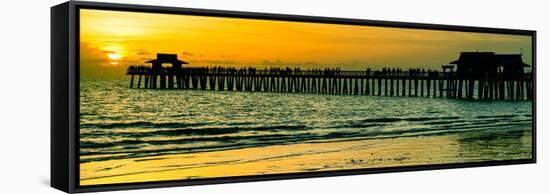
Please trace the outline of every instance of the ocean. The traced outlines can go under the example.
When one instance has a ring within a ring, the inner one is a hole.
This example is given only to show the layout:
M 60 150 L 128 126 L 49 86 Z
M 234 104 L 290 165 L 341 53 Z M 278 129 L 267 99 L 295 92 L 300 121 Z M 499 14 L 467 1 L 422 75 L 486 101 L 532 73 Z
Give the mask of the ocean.
M 472 132 L 519 133 L 532 130 L 532 103 L 528 101 L 473 101 L 442 98 L 363 96 L 286 93 L 242 92 L 232 91 L 137 89 L 129 89 L 128 79 L 101 79 L 83 78 L 80 83 L 80 163 L 176 154 L 198 153 L 279 145 L 289 145 L 303 143 L 341 142 L 357 140 L 426 136 L 439 136 Z

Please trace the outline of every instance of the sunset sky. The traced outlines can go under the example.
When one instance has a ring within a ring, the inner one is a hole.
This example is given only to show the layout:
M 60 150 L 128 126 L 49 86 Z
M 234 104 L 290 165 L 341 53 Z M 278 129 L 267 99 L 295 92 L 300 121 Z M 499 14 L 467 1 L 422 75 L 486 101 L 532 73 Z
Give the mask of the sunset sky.
M 441 65 L 457 59 L 461 51 L 490 51 L 502 54 L 518 54 L 523 51 L 523 61 L 528 64 L 532 64 L 531 37 L 527 36 L 491 34 L 377 27 L 261 20 L 145 13 L 81 9 L 80 14 L 80 61 L 82 77 L 123 77 L 128 65 L 144 64 L 148 60 L 156 57 L 156 53 L 177 53 L 179 58 L 193 66 L 227 66 L 240 67 L 244 66 L 267 67 L 289 67 L 314 68 L 339 67 L 343 70 L 363 70 L 367 68 L 396 67 L 404 68 L 413 67 L 440 69 Z

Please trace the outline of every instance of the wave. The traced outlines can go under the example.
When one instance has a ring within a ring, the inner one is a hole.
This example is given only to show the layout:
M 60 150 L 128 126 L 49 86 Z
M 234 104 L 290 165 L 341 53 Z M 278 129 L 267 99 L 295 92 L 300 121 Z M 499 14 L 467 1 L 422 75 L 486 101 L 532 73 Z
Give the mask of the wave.
M 375 119 L 365 119 L 360 122 L 352 122 L 348 124 L 340 124 L 332 126 L 318 127 L 302 125 L 262 126 L 246 127 L 248 126 L 222 127 L 182 128 L 181 129 L 159 130 L 144 132 L 122 132 L 100 131 L 94 131 L 81 134 L 81 148 L 105 148 L 119 145 L 140 144 L 172 144 L 206 141 L 237 141 L 245 139 L 252 140 L 268 140 L 284 138 L 289 139 L 296 138 L 299 131 L 303 131 L 316 128 L 317 132 L 311 132 L 312 136 L 322 136 L 323 130 L 330 129 L 350 129 L 346 131 L 330 132 L 326 138 L 336 138 L 337 136 L 354 135 L 373 136 L 394 133 L 394 134 L 419 132 L 416 128 L 406 128 L 398 130 L 384 130 L 388 125 L 384 123 L 367 123 Z M 458 117 L 440 117 L 436 118 L 410 118 L 406 119 L 398 118 L 376 119 L 378 121 L 382 120 L 387 122 L 401 120 L 426 121 L 418 124 L 432 126 L 425 129 L 427 131 L 436 131 L 442 128 L 447 129 L 464 129 L 473 128 L 481 126 L 490 126 L 513 125 L 514 123 L 531 122 L 531 119 L 504 120 L 500 119 L 484 120 L 437 120 L 439 119 L 460 118 Z M 132 138 L 132 140 L 124 140 L 120 141 L 95 143 L 92 141 L 84 141 L 88 138 L 93 138 L 96 137 L 117 137 Z M 138 123 L 129 123 L 124 126 L 146 126 L 152 124 L 148 122 L 142 122 Z M 172 123 L 168 124 L 164 123 L 159 126 L 187 126 L 189 125 L 178 123 Z M 147 140 L 140 140 L 144 137 L 159 137 L 160 140 L 151 139 Z M 253 132 L 254 135 L 239 135 L 243 132 Z M 267 132 L 292 132 L 290 133 L 280 134 L 266 133 Z M 162 139 L 162 137 L 172 137 L 172 139 Z
M 171 122 L 165 123 L 158 123 L 142 121 L 135 121 L 137 122 L 117 123 L 86 123 L 80 124 L 81 129 L 82 128 L 94 128 L 107 129 L 128 128 L 178 128 L 189 127 L 206 125 L 208 123 L 175 123 Z
M 142 137 L 163 136 L 177 137 L 186 136 L 194 136 L 215 135 L 234 134 L 243 132 L 254 131 L 259 132 L 274 131 L 272 132 L 281 131 L 286 131 L 290 130 L 294 131 L 311 129 L 303 125 L 277 125 L 273 126 L 257 126 L 253 127 L 243 126 L 237 126 L 229 127 L 225 126 L 215 127 L 185 128 L 178 128 L 165 130 L 161 129 L 152 131 L 142 132 L 122 132 L 102 131 L 93 131 L 81 133 L 81 138 L 99 137 L 103 137 L 107 136 L 114 137 L 138 138 Z
M 455 116 L 451 116 L 449 117 L 405 117 L 401 118 L 397 117 L 393 118 L 372 118 L 361 120 L 364 122 L 386 123 L 396 122 L 407 121 L 414 121 L 412 122 L 419 121 L 424 121 L 439 120 L 454 119 L 458 119 L 462 117 Z
M 481 115 L 479 116 L 475 117 L 477 118 L 510 118 L 518 116 L 516 115 Z
M 214 135 L 229 134 L 248 131 L 272 131 L 295 130 L 303 130 L 309 128 L 304 125 L 297 125 L 295 126 L 269 126 L 247 127 L 220 127 L 194 128 L 188 128 L 172 130 L 165 130 L 150 132 L 137 133 L 136 135 L 141 136 L 141 135 L 145 136 L 156 135 L 175 136 L 184 135 Z
M 287 134 L 276 134 L 238 135 L 185 137 L 176 139 L 143 140 L 139 139 L 118 141 L 109 143 L 98 143 L 87 141 L 80 142 L 81 155 L 118 154 L 127 154 L 127 156 L 115 156 L 118 158 L 169 154 L 172 153 L 184 153 L 233 149 L 271 145 L 277 145 L 297 143 L 301 143 L 311 141 L 328 142 L 333 141 L 359 139 L 369 139 L 392 138 L 443 134 L 470 131 L 483 130 L 487 131 L 492 130 L 505 131 L 519 128 L 516 126 L 529 125 L 530 121 L 520 121 L 522 120 L 503 123 L 471 123 L 439 125 L 430 127 L 424 127 L 411 129 L 390 131 L 379 130 L 366 132 L 361 130 L 351 131 L 334 131 L 323 134 L 311 132 Z M 149 145 L 160 146 L 170 145 L 170 148 L 160 148 L 140 149 L 140 147 Z M 92 160 L 105 160 L 112 159 L 112 157 L 99 157 Z M 123 147 L 120 149 L 112 149 L 106 150 L 101 148 L 115 147 L 113 146 Z M 199 142 L 211 142 L 215 144 L 206 146 Z M 176 147 L 179 145 L 184 145 L 184 147 Z M 193 145 L 190 144 L 197 143 Z

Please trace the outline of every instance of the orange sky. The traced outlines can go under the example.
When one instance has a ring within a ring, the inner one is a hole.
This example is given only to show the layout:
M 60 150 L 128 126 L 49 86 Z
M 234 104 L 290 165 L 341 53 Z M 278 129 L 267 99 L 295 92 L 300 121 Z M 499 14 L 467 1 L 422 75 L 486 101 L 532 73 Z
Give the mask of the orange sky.
M 280 67 L 286 66 L 308 68 L 339 67 L 344 70 L 363 70 L 367 68 L 396 67 L 406 68 L 417 67 L 439 69 L 441 65 L 456 59 L 461 51 L 489 51 L 516 54 L 523 50 L 525 63 L 531 64 L 531 36 L 489 34 L 410 29 L 293 22 L 178 15 L 81 9 L 80 14 L 80 40 L 81 76 L 86 77 L 123 77 L 128 64 L 144 64 L 144 61 L 155 58 L 156 53 L 171 53 L 178 54 L 179 58 L 195 66 L 255 66 L 260 68 L 273 66 Z

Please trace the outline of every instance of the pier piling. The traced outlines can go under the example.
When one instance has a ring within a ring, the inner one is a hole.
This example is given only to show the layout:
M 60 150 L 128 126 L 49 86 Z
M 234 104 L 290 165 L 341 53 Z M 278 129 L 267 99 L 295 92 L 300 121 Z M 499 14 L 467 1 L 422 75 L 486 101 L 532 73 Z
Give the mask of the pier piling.
M 130 76 L 130 88 L 157 89 L 189 89 L 196 90 L 266 92 L 326 94 L 360 95 L 421 97 L 440 97 L 474 100 L 529 100 L 533 98 L 533 86 L 530 73 L 526 73 L 523 77 L 509 78 L 500 76 L 494 77 L 458 77 L 449 72 L 427 71 L 414 69 L 406 70 L 385 68 L 381 71 L 341 71 L 337 69 L 312 69 L 308 70 L 275 68 L 260 70 L 253 68 L 246 68 L 240 69 L 216 67 L 183 67 L 178 70 L 166 68 L 153 71 L 149 66 L 131 66 L 126 74 Z

